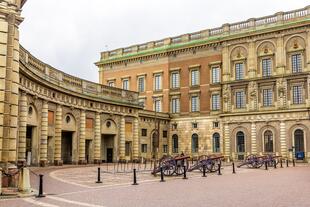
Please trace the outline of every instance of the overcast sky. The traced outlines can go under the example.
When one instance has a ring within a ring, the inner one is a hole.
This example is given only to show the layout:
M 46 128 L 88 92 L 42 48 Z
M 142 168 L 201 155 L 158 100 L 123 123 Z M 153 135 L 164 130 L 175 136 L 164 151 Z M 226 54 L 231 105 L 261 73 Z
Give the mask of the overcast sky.
M 67 73 L 93 81 L 98 82 L 98 73 L 94 62 L 99 61 L 100 51 L 109 50 L 163 38 L 220 26 L 225 23 L 231 23 L 248 19 L 252 17 L 259 17 L 272 14 L 279 11 L 286 11 L 305 7 L 310 0 L 211 0 L 107 0 L 28 0 L 23 9 L 24 21 L 20 27 L 21 44 L 35 56 L 45 62 Z

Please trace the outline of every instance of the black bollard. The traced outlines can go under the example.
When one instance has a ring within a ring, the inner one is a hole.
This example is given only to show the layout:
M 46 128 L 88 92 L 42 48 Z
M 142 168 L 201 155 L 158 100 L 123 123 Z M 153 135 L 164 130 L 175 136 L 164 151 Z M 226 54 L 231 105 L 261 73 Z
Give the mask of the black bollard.
M 164 178 L 163 169 L 164 168 L 160 167 L 160 172 L 161 178 L 160 182 L 165 182 Z
M 235 165 L 233 161 L 232 165 L 233 171 L 232 173 L 235 174 L 236 173 L 235 169 Z
M 268 165 L 266 161 L 265 164 L 265 170 L 268 170 Z
M 287 158 L 286 163 L 286 167 L 289 167 L 289 162 Z
M 98 167 L 98 172 L 97 179 L 96 183 L 102 183 L 100 176 L 100 167 Z
M 282 158 L 281 160 L 280 158 L 280 167 L 283 168 Z
M 206 174 L 206 167 L 207 166 L 203 165 L 203 176 L 201 177 L 207 177 Z
M 221 163 L 219 163 L 218 166 L 218 175 L 222 175 L 221 172 Z
M 183 179 L 187 179 L 186 174 L 186 166 L 183 166 L 184 174 Z
M 131 185 L 138 185 L 137 180 L 136 173 L 136 169 L 133 169 L 133 184 Z
M 274 161 L 274 169 L 278 168 L 277 167 L 277 164 L 275 159 Z
M 39 192 L 37 197 L 41 198 L 39 197 L 45 197 L 45 195 L 43 195 L 43 176 L 41 173 L 39 176 L 40 180 L 39 181 Z
M 293 161 L 293 167 L 295 167 L 295 159 L 291 160 Z

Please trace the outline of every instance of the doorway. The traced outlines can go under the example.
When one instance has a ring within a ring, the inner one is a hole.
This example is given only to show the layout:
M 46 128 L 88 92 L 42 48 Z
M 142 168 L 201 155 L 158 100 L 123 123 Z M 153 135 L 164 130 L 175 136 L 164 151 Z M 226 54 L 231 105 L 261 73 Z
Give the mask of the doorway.
M 103 162 L 113 162 L 116 157 L 117 156 L 113 153 L 117 153 L 114 151 L 117 151 L 115 147 L 115 135 L 107 134 L 102 134 L 101 145 L 101 157 Z
M 304 134 L 303 130 L 299 129 L 297 129 L 294 133 L 295 150 L 295 157 L 298 159 L 303 159 L 304 157 Z
M 64 164 L 72 164 L 72 138 L 73 132 L 64 131 L 62 132 L 61 147 L 61 153 L 62 159 Z
M 90 158 L 91 154 L 90 156 L 90 148 L 92 140 L 86 140 L 85 143 L 85 156 L 87 164 L 89 164 L 91 159 Z
M 25 154 L 27 165 L 31 165 L 32 163 L 32 158 L 33 154 L 32 150 L 33 142 L 33 127 L 31 126 L 27 126 L 26 129 L 26 156 Z
M 106 154 L 107 159 L 107 163 L 112 163 L 113 161 L 113 148 L 107 148 L 107 156 Z

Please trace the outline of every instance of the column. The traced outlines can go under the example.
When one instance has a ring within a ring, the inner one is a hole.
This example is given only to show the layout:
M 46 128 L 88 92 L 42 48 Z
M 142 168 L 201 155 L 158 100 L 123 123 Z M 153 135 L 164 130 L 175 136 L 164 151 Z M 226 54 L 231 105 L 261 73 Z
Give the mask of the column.
M 125 117 L 123 116 L 121 117 L 120 126 L 120 131 L 119 146 L 119 156 L 120 160 L 124 160 L 125 158 Z
M 100 163 L 101 161 L 101 134 L 100 129 L 101 131 L 101 126 L 100 113 L 97 112 L 95 118 L 95 130 L 94 147 L 94 163 Z
M 230 133 L 229 126 L 226 122 L 224 125 L 224 153 L 225 157 L 227 157 L 229 159 L 231 155 L 231 151 L 230 147 L 231 149 L 230 138 Z
M 256 123 L 254 122 L 252 122 L 251 127 L 251 152 L 252 154 L 256 154 L 257 152 L 257 143 L 256 128 Z
M 285 121 L 281 121 L 280 124 L 280 147 L 281 155 L 284 157 L 288 156 L 287 155 L 287 149 L 286 134 L 286 125 Z
M 57 165 L 62 165 L 61 154 L 61 145 L 62 127 L 62 107 L 61 105 L 57 105 L 56 113 L 55 130 L 55 145 L 54 154 L 55 152 L 54 159 L 54 164 Z
M 86 114 L 84 110 L 82 110 L 80 116 L 80 132 L 79 137 L 79 164 L 86 164 L 85 155 L 85 136 L 86 120 Z
M 133 125 L 133 159 L 138 159 L 139 155 L 139 133 L 138 118 L 134 118 Z
M 22 92 L 19 101 L 20 108 L 19 119 L 19 134 L 18 153 L 18 160 L 19 164 L 23 166 L 25 164 L 26 160 L 26 137 L 27 121 L 28 109 L 27 98 L 27 94 L 24 92 Z
M 47 145 L 48 127 L 48 102 L 44 100 L 43 102 L 41 120 L 41 132 L 40 149 L 40 166 L 44 167 L 47 163 Z

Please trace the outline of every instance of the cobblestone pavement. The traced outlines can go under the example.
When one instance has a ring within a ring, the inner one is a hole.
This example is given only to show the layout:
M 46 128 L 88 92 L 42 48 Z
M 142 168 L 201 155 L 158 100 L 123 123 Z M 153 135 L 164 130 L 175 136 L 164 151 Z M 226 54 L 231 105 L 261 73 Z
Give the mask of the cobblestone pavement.
M 32 197 L 26 198 L 4 200 L 0 200 L 0 206 L 16 207 L 39 206 L 47 207 L 78 206 L 95 207 L 104 206 L 108 207 L 113 206 L 193 206 L 213 206 L 226 207 L 230 206 L 285 207 L 310 207 L 310 165 L 298 164 L 296 167 L 282 168 L 275 169 L 271 168 L 267 171 L 263 169 L 257 169 L 237 168 L 237 173 L 233 175 L 231 166 L 224 166 L 221 176 L 215 174 L 210 174 L 205 178 L 198 172 L 187 173 L 188 179 L 184 180 L 182 176 L 176 177 L 165 177 L 166 182 L 163 183 L 159 182 L 160 176 L 153 177 L 149 172 L 138 172 L 137 175 L 139 185 L 135 186 L 132 185 L 132 173 L 111 173 L 115 170 L 109 166 L 108 170 L 106 166 L 101 166 L 103 183 L 96 185 L 97 166 L 84 167 L 54 168 L 50 168 L 34 169 L 36 173 L 44 174 L 44 186 L 45 198 L 36 198 Z M 33 175 L 32 178 L 32 186 L 37 189 L 38 177 Z M 109 170 L 110 173 L 104 173 Z

